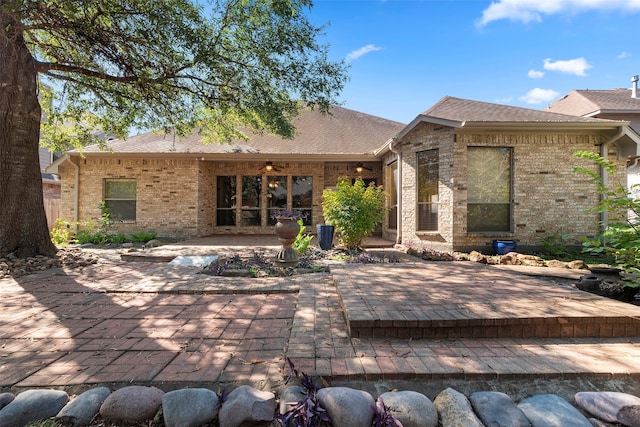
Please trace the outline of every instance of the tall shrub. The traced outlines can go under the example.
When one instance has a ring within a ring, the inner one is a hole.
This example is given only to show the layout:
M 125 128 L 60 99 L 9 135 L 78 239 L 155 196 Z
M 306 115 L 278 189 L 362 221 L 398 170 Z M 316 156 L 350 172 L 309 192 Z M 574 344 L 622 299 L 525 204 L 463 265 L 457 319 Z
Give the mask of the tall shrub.
M 385 216 L 384 204 L 385 196 L 383 189 L 372 184 L 366 187 L 362 179 L 358 179 L 352 184 L 346 179 L 340 179 L 335 190 L 329 189 L 324 190 L 322 204 L 325 221 L 328 225 L 333 225 L 338 233 L 340 243 L 351 249 L 358 248 L 364 238 L 372 234 L 377 225 L 381 223 Z
M 627 272 L 640 273 L 640 224 L 638 220 L 640 213 L 640 200 L 633 197 L 633 191 L 618 183 L 606 184 L 598 173 L 588 168 L 576 167 L 573 171 L 589 176 L 596 185 L 601 198 L 596 211 L 610 213 L 611 217 L 606 229 L 598 239 L 587 240 L 583 243 L 584 251 L 592 253 L 603 253 L 613 257 L 618 265 L 624 268 Z M 591 160 L 613 177 L 616 172 L 616 165 L 612 162 L 595 153 L 586 151 L 574 152 L 575 157 Z

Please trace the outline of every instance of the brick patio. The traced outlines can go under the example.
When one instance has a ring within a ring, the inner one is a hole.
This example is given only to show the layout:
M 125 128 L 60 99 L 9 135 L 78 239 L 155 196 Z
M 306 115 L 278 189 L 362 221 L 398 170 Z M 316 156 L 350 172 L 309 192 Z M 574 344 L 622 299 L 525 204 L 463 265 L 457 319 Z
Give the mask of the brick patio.
M 87 386 L 97 384 L 146 384 L 249 383 L 258 387 L 281 385 L 287 355 L 300 370 L 332 380 L 417 380 L 535 378 L 639 378 L 640 343 L 637 337 L 640 308 L 603 299 L 573 289 L 566 279 L 551 280 L 499 268 L 468 263 L 430 263 L 418 261 L 379 265 L 335 265 L 330 273 L 317 273 L 285 278 L 226 278 L 197 274 L 197 269 L 149 262 L 124 262 L 109 256 L 96 265 L 82 270 L 54 271 L 13 280 L 0 280 L 0 389 L 35 387 Z M 157 249 L 177 253 L 229 253 L 248 249 L 230 244 L 227 235 L 224 248 L 211 241 Z M 541 319 L 551 326 L 543 332 L 533 327 L 533 319 Z M 439 324 L 446 328 L 425 339 L 425 331 Z M 456 325 L 446 325 L 446 313 L 454 313 Z M 519 326 L 497 327 L 509 317 Z M 594 328 L 608 333 L 606 337 L 592 336 Z M 268 251 L 276 249 L 268 244 L 261 248 Z

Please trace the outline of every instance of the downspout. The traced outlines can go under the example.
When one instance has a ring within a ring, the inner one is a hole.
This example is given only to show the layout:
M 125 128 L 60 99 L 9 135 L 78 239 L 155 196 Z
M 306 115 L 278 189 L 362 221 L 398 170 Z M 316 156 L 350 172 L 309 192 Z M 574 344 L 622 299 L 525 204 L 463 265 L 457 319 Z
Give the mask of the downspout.
M 69 157 L 69 162 L 73 165 L 74 169 L 74 193 L 73 198 L 74 198 L 73 202 L 74 210 L 74 223 L 77 227 L 79 215 L 78 211 L 79 205 L 79 166 L 72 161 L 71 157 Z
M 402 191 L 402 152 L 394 147 L 394 143 L 397 141 L 394 137 L 389 145 L 390 151 L 397 155 L 398 173 L 398 178 L 396 184 L 396 191 L 398 198 L 397 204 L 396 221 L 397 226 L 396 229 L 396 244 L 402 244 L 402 202 L 403 198 Z
M 621 125 L 615 135 L 600 146 L 600 155 L 605 161 L 608 160 L 608 146 L 614 143 L 621 138 L 625 134 L 624 129 Z M 602 211 L 600 214 L 600 224 L 601 232 L 603 233 L 606 231 L 608 223 L 608 212 Z M 602 184 L 607 188 L 609 184 L 609 177 L 604 167 L 600 166 L 600 175 L 602 179 Z M 604 199 L 605 195 L 601 194 L 599 195 L 600 201 Z

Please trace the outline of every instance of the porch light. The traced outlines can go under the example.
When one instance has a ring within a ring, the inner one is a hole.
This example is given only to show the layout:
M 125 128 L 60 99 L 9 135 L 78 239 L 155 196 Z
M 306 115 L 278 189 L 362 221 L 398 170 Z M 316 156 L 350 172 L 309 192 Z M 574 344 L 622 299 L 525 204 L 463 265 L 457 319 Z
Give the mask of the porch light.
M 269 172 L 273 171 L 273 166 L 272 162 L 268 161 L 266 162 L 265 163 L 265 171 Z
M 356 172 L 360 174 L 361 173 L 363 172 L 363 164 L 361 162 L 357 162 L 359 163 L 356 163 Z

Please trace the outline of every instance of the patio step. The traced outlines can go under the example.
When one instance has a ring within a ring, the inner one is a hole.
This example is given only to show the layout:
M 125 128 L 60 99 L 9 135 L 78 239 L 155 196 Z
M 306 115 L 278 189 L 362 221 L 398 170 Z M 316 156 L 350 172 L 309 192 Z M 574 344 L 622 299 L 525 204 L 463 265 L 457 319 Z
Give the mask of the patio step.
M 356 338 L 397 338 L 430 339 L 467 338 L 579 338 L 591 337 L 598 338 L 640 337 L 640 319 L 624 316 L 580 317 L 576 318 L 558 317 L 536 318 L 521 318 L 429 319 L 420 319 L 406 320 L 388 318 L 371 320 L 357 319 L 350 318 L 347 314 L 347 323 L 350 336 Z

